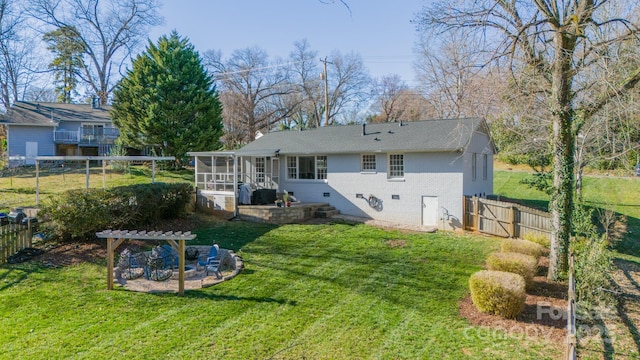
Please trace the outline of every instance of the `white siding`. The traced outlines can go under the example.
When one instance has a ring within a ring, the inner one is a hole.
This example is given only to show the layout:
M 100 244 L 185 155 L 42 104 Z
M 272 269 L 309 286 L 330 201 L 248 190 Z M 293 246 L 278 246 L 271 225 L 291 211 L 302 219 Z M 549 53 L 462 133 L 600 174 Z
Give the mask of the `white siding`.
M 443 221 L 440 227 L 454 230 L 462 217 L 462 178 L 461 171 L 463 163 L 462 154 L 440 153 L 404 153 L 404 170 L 405 176 L 403 180 L 387 179 L 388 154 L 376 154 L 377 172 L 361 172 L 361 154 L 333 155 L 328 157 L 328 180 L 288 180 L 282 170 L 281 175 L 281 185 L 279 189 L 294 192 L 295 197 L 304 202 L 327 202 L 345 214 L 365 217 L 406 224 L 421 225 L 422 219 L 422 196 L 438 196 L 440 218 L 445 208 L 451 216 L 447 221 Z M 371 194 L 383 201 L 383 211 L 377 211 L 369 206 L 366 200 Z M 398 195 L 400 199 L 393 199 L 392 195 Z M 362 194 L 364 198 L 358 198 L 356 194 Z M 325 197 L 323 193 L 329 193 L 330 197 Z
M 480 132 L 475 132 L 471 141 L 464 154 L 464 182 L 463 191 L 464 195 L 489 195 L 493 193 L 493 151 L 490 144 L 488 136 L 484 133 Z M 487 154 L 487 177 L 483 180 L 483 154 Z M 476 153 L 476 176 L 473 180 L 472 171 L 472 166 L 473 153 Z
M 38 142 L 38 155 L 40 156 L 55 155 L 55 145 L 53 141 L 53 127 L 39 126 L 8 126 L 8 156 L 26 156 L 26 142 Z

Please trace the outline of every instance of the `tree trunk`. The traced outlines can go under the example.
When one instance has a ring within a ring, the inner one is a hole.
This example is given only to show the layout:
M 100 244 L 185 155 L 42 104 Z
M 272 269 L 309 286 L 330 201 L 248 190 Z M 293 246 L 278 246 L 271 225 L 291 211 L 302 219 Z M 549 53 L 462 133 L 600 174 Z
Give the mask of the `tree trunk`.
M 551 113 L 553 125 L 553 152 L 554 156 L 553 181 L 554 189 L 551 200 L 552 232 L 548 278 L 552 280 L 558 280 L 561 274 L 568 269 L 568 250 L 572 227 L 571 219 L 573 210 L 575 141 L 572 129 L 574 114 L 571 101 L 572 66 L 571 62 L 573 51 L 575 47 L 575 36 L 559 31 L 554 35 L 555 58 L 552 79 Z

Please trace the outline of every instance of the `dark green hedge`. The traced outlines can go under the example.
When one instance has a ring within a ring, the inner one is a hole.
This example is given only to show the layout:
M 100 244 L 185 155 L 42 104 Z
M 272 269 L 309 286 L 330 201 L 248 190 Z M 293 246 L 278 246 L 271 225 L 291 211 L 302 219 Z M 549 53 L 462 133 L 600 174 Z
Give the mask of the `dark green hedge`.
M 189 183 L 152 183 L 117 187 L 105 190 L 101 189 L 77 190 L 67 191 L 45 203 L 41 209 L 41 216 L 48 220 L 55 235 L 64 240 L 87 238 L 92 237 L 94 233 L 106 229 L 132 229 L 153 224 L 159 221 L 178 218 L 184 215 L 193 198 L 193 189 Z

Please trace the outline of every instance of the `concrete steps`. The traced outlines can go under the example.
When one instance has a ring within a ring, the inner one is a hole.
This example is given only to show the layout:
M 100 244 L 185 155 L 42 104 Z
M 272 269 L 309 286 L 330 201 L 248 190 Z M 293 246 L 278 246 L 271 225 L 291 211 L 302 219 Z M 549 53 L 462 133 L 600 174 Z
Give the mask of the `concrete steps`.
M 334 207 L 328 204 L 327 204 L 320 207 L 316 210 L 315 217 L 318 218 L 330 218 L 341 213 L 341 212 Z

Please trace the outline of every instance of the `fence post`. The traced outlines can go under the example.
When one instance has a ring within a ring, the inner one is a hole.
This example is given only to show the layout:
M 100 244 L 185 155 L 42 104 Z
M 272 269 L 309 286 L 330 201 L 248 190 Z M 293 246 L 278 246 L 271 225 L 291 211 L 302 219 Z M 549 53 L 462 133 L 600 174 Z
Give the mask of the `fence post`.
M 33 229 L 31 220 L 30 216 L 27 221 L 27 226 L 26 237 L 27 235 L 26 247 L 32 247 Z
M 516 211 L 515 206 L 512 205 L 510 208 L 510 230 L 509 228 L 511 238 L 517 238 L 515 231 L 516 225 L 515 227 L 516 219 Z
M 474 231 L 479 231 L 479 199 L 475 196 L 471 199 L 473 199 L 474 211 L 473 209 L 474 215 Z
M 462 228 L 463 230 L 467 230 L 467 211 L 466 204 L 467 204 L 465 195 L 463 195 L 462 200 Z

